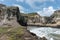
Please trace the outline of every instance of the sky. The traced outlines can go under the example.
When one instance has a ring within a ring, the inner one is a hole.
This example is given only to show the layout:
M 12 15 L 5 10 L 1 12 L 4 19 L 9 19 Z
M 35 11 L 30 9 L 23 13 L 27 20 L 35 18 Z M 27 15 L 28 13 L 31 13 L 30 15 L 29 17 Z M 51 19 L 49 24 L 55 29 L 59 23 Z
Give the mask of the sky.
M 36 12 L 40 15 L 44 16 L 48 16 L 52 15 L 52 14 L 55 10 L 59 10 L 60 8 L 60 0 L 0 0 L 0 3 L 3 4 L 7 5 L 8 6 L 18 6 L 20 10 L 20 12 L 25 13 Z

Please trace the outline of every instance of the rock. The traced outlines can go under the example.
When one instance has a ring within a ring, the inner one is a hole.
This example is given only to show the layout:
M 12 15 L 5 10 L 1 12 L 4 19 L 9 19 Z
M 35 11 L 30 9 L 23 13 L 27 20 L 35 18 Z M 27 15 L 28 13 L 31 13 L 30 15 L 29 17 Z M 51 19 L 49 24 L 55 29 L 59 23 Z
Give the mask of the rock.
M 20 26 L 18 22 L 16 22 L 20 20 L 20 12 L 18 7 L 12 6 L 8 6 L 8 7 L 2 4 L 0 4 L 0 26 L 9 26 L 13 25 L 12 26 L 16 27 L 14 26 Z M 9 25 L 9 24 L 10 24 L 10 25 Z
M 0 4 L 0 7 L 6 7 L 6 5 L 2 4 Z
M 55 12 L 51 15 L 52 19 L 52 22 L 55 22 L 56 23 L 60 21 L 60 10 L 58 10 L 54 11 Z
M 39 39 L 41 40 L 48 40 L 44 37 L 42 38 Z
M 38 37 L 37 36 L 33 36 L 31 33 L 26 30 L 23 36 L 22 37 L 23 39 L 21 40 L 38 40 Z

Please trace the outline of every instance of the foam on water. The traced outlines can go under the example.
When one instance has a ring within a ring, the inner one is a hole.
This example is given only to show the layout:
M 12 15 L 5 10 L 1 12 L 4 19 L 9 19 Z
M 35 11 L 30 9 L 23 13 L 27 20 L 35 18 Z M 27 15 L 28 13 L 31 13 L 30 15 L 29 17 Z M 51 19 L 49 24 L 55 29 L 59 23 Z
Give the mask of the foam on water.
M 35 33 L 37 36 L 43 38 L 41 37 L 45 37 L 49 40 L 60 40 L 60 29 L 56 28 L 45 27 L 41 27 L 39 28 L 31 28 L 30 32 Z

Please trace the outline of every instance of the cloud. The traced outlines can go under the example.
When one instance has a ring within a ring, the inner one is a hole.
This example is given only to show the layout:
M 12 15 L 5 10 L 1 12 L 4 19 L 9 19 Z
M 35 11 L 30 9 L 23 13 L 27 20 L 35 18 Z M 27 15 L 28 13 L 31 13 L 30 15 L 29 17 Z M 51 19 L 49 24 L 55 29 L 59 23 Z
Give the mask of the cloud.
M 20 12 L 24 13 L 25 8 L 22 6 L 17 4 L 13 4 L 13 6 L 15 6 L 19 7 L 20 11 Z
M 25 8 L 25 7 L 22 6 L 18 4 L 13 4 L 13 6 L 15 6 L 19 7 L 21 13 L 27 13 L 31 10 Z
M 24 2 L 24 0 L 15 0 L 18 2 Z
M 40 15 L 44 16 L 48 16 L 52 15 L 52 13 L 56 10 L 51 6 L 47 7 L 49 8 L 43 8 L 43 10 L 41 11 L 36 12 Z
M 1 3 L 5 0 L 0 0 L 0 4 Z
M 44 5 L 47 5 L 46 2 L 54 2 L 56 0 L 15 0 L 18 2 L 26 3 L 30 6 L 32 10 L 41 10 L 43 7 L 43 10 L 38 12 L 40 13 L 44 13 L 40 15 L 48 15 L 49 17 L 49 13 L 51 15 L 54 10 L 52 6 L 51 6 L 47 8 L 45 8 L 46 6 Z M 27 10 L 25 10 L 24 6 L 22 11 L 30 11 L 26 9 Z M 36 3 L 37 3 L 37 4 L 36 5 Z M 21 10 L 21 9 L 20 8 L 20 10 Z
M 20 1 L 21 2 L 25 1 L 25 2 L 29 1 L 27 2 L 32 2 L 39 1 L 40 2 L 51 1 L 53 2 L 55 0 L 15 0 L 19 2 Z
M 44 2 L 48 1 L 49 2 L 54 2 L 56 0 L 15 0 L 18 2 L 24 2 L 28 4 L 31 8 L 36 9 L 40 9 L 40 7 L 42 7 L 46 4 Z M 35 2 L 40 3 L 43 5 L 37 6 L 35 3 Z M 43 3 L 44 4 L 42 4 L 42 3 Z
M 54 2 L 54 0 L 32 0 L 34 1 L 30 0 L 26 0 L 25 2 L 29 5 L 31 6 L 31 8 L 35 9 L 39 9 L 47 4 L 45 4 L 46 1 L 50 2 Z M 38 4 L 42 4 L 40 6 L 36 6 L 35 2 L 40 3 Z

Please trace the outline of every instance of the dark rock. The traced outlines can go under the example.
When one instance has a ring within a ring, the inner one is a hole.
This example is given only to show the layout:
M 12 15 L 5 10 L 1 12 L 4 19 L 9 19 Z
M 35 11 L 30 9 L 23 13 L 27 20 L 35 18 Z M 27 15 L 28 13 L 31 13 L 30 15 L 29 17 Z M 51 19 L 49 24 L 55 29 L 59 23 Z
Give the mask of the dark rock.
M 37 35 L 33 33 L 28 30 L 27 30 L 31 35 L 35 36 Z
M 0 9 L 2 7 L 6 7 L 6 5 L 2 4 L 0 4 Z
M 48 40 L 44 37 L 43 37 L 41 38 L 39 39 L 41 40 Z
M 34 35 L 34 36 L 28 31 L 26 30 L 23 36 L 22 37 L 23 39 L 21 40 L 38 40 L 38 37 Z

